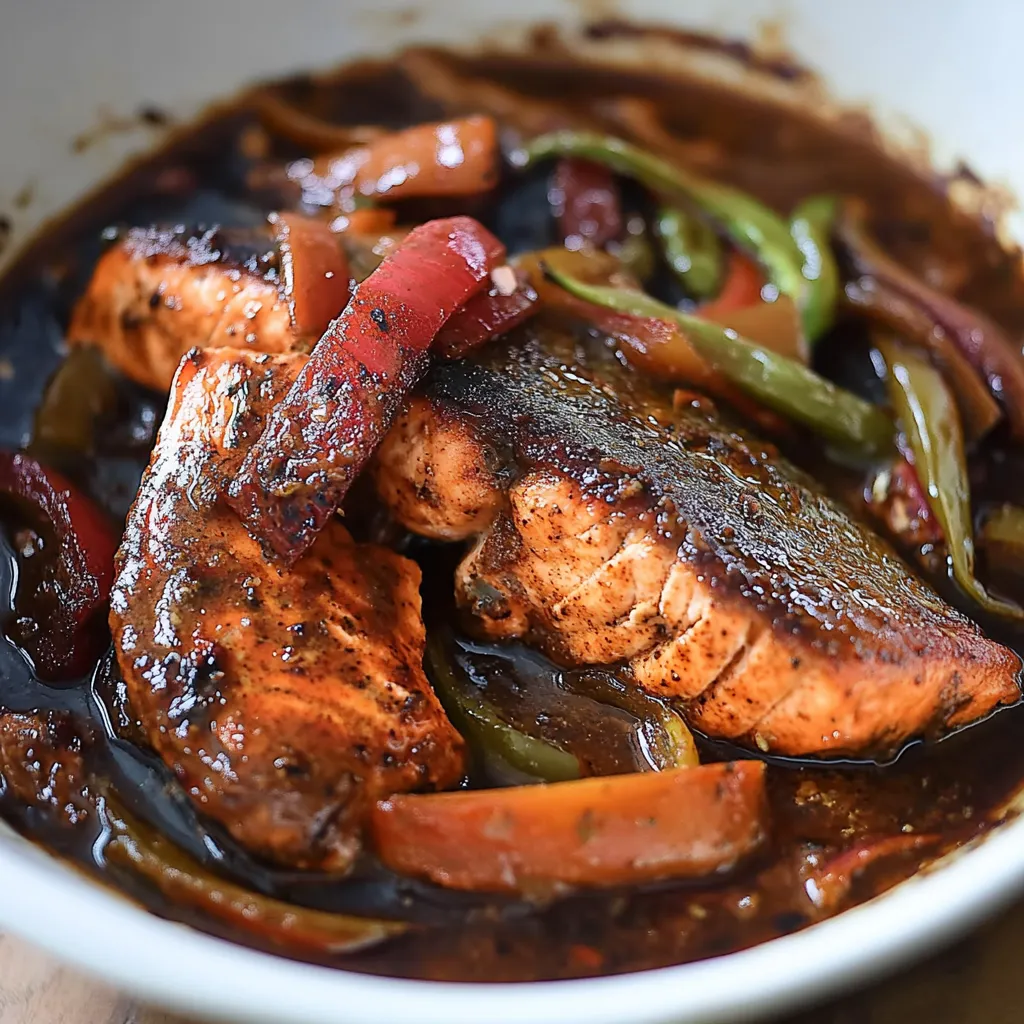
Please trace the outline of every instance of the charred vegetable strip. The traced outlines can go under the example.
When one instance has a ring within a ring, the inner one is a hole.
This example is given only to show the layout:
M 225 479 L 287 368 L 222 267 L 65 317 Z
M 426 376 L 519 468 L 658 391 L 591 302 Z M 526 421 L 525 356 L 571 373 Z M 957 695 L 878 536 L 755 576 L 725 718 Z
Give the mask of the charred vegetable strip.
M 740 413 L 769 433 L 774 434 L 785 431 L 785 424 L 774 413 L 752 400 L 699 352 L 688 336 L 677 325 L 658 318 L 629 315 L 586 302 L 569 295 L 570 302 L 561 304 L 564 309 L 580 319 L 591 323 L 622 344 L 622 354 L 629 363 L 657 380 L 688 383 L 731 405 Z
M 938 371 L 914 352 L 881 339 L 875 342 L 884 360 L 890 396 L 905 437 L 907 453 L 943 533 L 954 579 L 974 601 L 991 613 L 1015 617 L 1024 616 L 1024 609 L 990 596 L 975 576 L 975 555 L 969 486 L 962 428 L 954 399 Z
M 634 177 L 649 188 L 669 198 L 680 198 L 694 202 L 718 221 L 733 240 L 757 258 L 780 293 L 789 295 L 801 306 L 806 284 L 802 272 L 800 255 L 791 237 L 786 223 L 772 211 L 747 194 L 690 173 L 615 137 L 576 131 L 558 131 L 534 139 L 525 149 L 525 162 L 529 164 L 551 157 L 577 156 L 604 163 L 618 173 Z
M 497 758 L 498 771 L 505 765 L 540 781 L 558 782 L 580 778 L 580 765 L 576 757 L 552 744 L 517 730 L 502 720 L 496 709 L 485 699 L 472 681 L 459 679 L 442 637 L 435 633 L 428 638 L 427 657 L 433 683 L 441 701 L 452 722 L 468 742 L 476 757 L 485 764 Z
M 867 455 L 876 455 L 891 447 L 893 425 L 882 411 L 850 392 L 838 387 L 800 363 L 754 344 L 728 329 L 670 307 L 638 291 L 584 284 L 550 267 L 549 274 L 561 286 L 580 299 L 630 315 L 658 319 L 677 326 L 700 356 L 733 383 L 770 408 L 821 433 L 832 441 L 851 447 Z
M 870 237 L 865 226 L 866 214 L 860 204 L 847 200 L 837 224 L 837 234 L 852 263 L 856 279 L 847 286 L 847 295 L 852 302 L 901 331 L 906 331 L 914 342 L 927 349 L 934 348 L 933 336 L 947 337 L 981 376 L 993 394 L 1000 399 L 1016 439 L 1024 438 L 1024 356 L 1003 330 L 983 314 L 932 288 L 886 255 Z M 886 294 L 903 300 L 903 307 L 886 302 Z M 863 296 L 871 297 L 874 292 L 877 301 L 864 301 Z M 956 387 L 957 374 L 948 379 Z M 856 294 L 859 290 L 862 299 L 858 303 Z
M 491 274 L 491 287 L 470 299 L 465 306 L 454 314 L 439 332 L 434 344 L 434 351 L 446 358 L 453 359 L 461 357 L 490 338 L 506 333 L 537 311 L 538 296 L 524 271 L 505 266 L 495 268 Z
M 623 227 L 620 190 L 611 170 L 604 165 L 581 159 L 567 158 L 557 162 L 549 196 L 565 243 L 571 250 L 586 244 L 598 248 L 619 237 Z
M 155 831 L 132 817 L 122 808 L 108 799 L 105 812 L 112 836 L 103 851 L 107 859 L 131 869 L 149 880 L 171 901 L 196 908 L 272 945 L 291 949 L 300 948 L 322 954 L 351 953 L 401 934 L 409 929 L 405 923 L 361 918 L 300 907 L 254 892 L 214 875 Z
M 813 343 L 832 326 L 840 288 L 839 270 L 831 247 L 831 234 L 838 211 L 838 201 L 835 196 L 823 195 L 809 198 L 799 205 L 790 218 L 790 233 L 803 257 L 802 273 L 808 284 L 804 300 L 803 319 L 808 339 Z
M 341 502 L 350 485 L 386 433 L 406 394 L 428 367 L 427 349 L 450 316 L 486 286 L 491 269 L 505 257 L 503 247 L 485 228 L 467 216 L 428 222 L 414 229 L 377 270 L 360 285 L 342 316 L 329 327 L 283 401 L 274 410 L 261 437 L 250 449 L 236 479 L 229 485 L 228 500 L 254 535 L 284 560 L 292 562 L 306 549 Z
M 724 273 L 724 260 L 721 243 L 713 229 L 697 217 L 678 207 L 666 207 L 660 211 L 657 221 L 657 231 L 667 261 L 687 293 L 697 299 L 712 299 L 721 289 Z
M 112 579 L 116 539 L 106 519 L 90 500 L 59 475 L 23 453 L 0 453 L 0 498 L 27 513 L 30 521 L 41 529 L 40 539 L 31 541 L 34 559 L 46 559 L 45 547 L 54 542 L 57 550 L 30 594 L 23 579 L 16 601 L 19 628 L 23 618 L 38 627 L 19 641 L 32 652 L 38 673 L 45 678 L 67 678 L 86 671 L 106 644 L 90 630 L 108 600 Z
M 390 868 L 456 889 L 529 893 L 563 885 L 596 886 L 630 885 L 672 878 L 698 878 L 727 871 L 756 849 L 767 835 L 767 805 L 762 762 L 746 761 L 498 790 L 398 796 L 377 804 L 371 819 L 377 853 Z
M 622 354 L 631 365 L 661 381 L 690 384 L 734 406 L 739 412 L 757 422 L 762 422 L 762 408 L 751 401 L 698 352 L 687 336 L 675 325 L 661 319 L 624 314 L 581 300 L 566 292 L 565 300 L 544 303 L 546 307 L 559 308 L 579 319 L 593 324 L 622 345 Z M 779 425 L 769 412 L 771 419 L 761 424 L 773 433 Z

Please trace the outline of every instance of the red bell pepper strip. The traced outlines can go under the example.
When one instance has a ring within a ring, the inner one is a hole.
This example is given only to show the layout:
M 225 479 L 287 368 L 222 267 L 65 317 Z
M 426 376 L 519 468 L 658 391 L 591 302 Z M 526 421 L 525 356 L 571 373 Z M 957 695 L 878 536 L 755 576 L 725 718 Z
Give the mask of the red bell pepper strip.
M 347 490 L 389 428 L 407 392 L 426 371 L 430 345 L 445 322 L 474 295 L 486 288 L 491 270 L 505 259 L 502 244 L 473 218 L 455 217 L 431 221 L 416 228 L 358 288 L 342 315 L 328 328 L 285 398 L 274 409 L 261 436 L 248 453 L 236 479 L 230 483 L 227 500 L 264 547 L 291 564 L 303 553 L 342 501 Z
M 722 311 L 706 318 L 732 330 L 762 347 L 808 365 L 810 354 L 799 311 L 791 297 L 783 295 L 772 302 L 761 302 L 731 311 Z M 697 311 L 698 315 L 705 317 L 703 309 L 699 307 Z
M 33 622 L 37 628 L 12 637 L 32 655 L 38 674 L 45 678 L 71 678 L 86 671 L 105 643 L 90 627 L 108 600 L 112 580 L 116 538 L 103 514 L 91 502 L 60 475 L 21 453 L 0 452 L 0 497 L 26 512 L 44 530 L 44 549 L 31 557 L 45 560 L 46 531 L 52 531 L 57 551 L 39 574 L 22 575 L 38 581 L 30 594 L 20 588 L 14 604 L 20 623 Z
M 741 335 L 782 355 L 807 363 L 810 357 L 799 310 L 790 296 L 782 295 L 770 302 L 762 301 L 761 295 L 765 280 L 764 272 L 754 260 L 742 251 L 734 249 L 729 256 L 727 277 L 718 295 L 698 306 L 696 312 L 701 317 L 731 328 Z
M 454 314 L 438 334 L 433 347 L 434 351 L 448 359 L 460 358 L 492 337 L 506 333 L 537 311 L 538 296 L 524 270 L 498 266 L 492 273 L 492 287 L 470 299 L 465 306 Z
M 598 248 L 619 237 L 623 226 L 620 191 L 613 172 L 603 165 L 577 158 L 563 158 L 557 162 L 549 196 L 558 219 L 562 237 L 569 248 L 578 248 L 585 244 Z
M 329 227 L 320 221 L 294 214 L 270 214 L 270 223 L 275 230 L 279 248 L 282 284 L 290 309 L 291 320 L 297 331 L 306 338 L 319 338 L 345 306 L 350 296 L 350 276 L 347 258 L 341 245 Z
M 730 252 L 727 276 L 717 297 L 698 306 L 698 314 L 704 318 L 718 321 L 719 317 L 753 305 L 761 301 L 761 293 L 765 280 L 765 276 L 759 265 L 749 256 L 737 249 Z

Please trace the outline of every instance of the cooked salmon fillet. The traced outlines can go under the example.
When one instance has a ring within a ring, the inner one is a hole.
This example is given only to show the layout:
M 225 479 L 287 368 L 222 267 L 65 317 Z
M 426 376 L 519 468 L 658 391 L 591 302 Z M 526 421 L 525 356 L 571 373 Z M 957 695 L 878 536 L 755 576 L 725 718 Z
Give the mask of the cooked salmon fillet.
M 776 754 L 886 756 L 912 737 L 936 734 L 967 724 L 1020 697 L 1018 656 L 988 638 L 912 573 L 887 544 L 850 516 L 774 450 L 695 412 L 676 413 L 592 345 L 587 359 L 573 340 L 538 328 L 474 363 L 440 365 L 378 453 L 374 471 L 379 492 L 401 522 L 417 532 L 444 539 L 477 538 L 457 573 L 457 599 L 478 631 L 489 638 L 525 637 L 562 662 L 576 664 L 626 663 L 635 683 L 654 694 L 681 700 L 693 725 L 710 735 Z
M 344 255 L 326 226 L 291 216 L 288 227 L 214 228 L 209 230 L 153 227 L 132 229 L 100 258 L 86 291 L 74 309 L 68 331 L 69 343 L 97 345 L 112 364 L 136 382 L 166 392 L 182 357 L 191 349 L 223 346 L 260 352 L 278 353 L 308 349 L 345 304 L 349 289 Z M 307 296 L 327 301 L 322 309 Z M 327 267 L 327 280 L 314 280 Z M 296 235 L 301 236 L 301 252 L 295 247 Z
M 417 565 L 381 546 L 355 544 L 339 521 L 331 522 L 297 566 L 283 572 L 266 563 L 257 543 L 217 497 L 224 479 L 235 472 L 249 444 L 260 435 L 268 408 L 288 389 L 306 358 L 300 355 L 269 356 L 229 349 L 192 351 L 175 376 L 169 408 L 128 522 L 117 560 L 110 619 L 115 649 L 132 704 L 153 745 L 206 814 L 220 821 L 242 845 L 276 862 L 304 868 L 346 869 L 358 849 L 364 816 L 375 800 L 403 791 L 441 788 L 456 784 L 464 772 L 463 742 L 442 710 L 422 671 L 424 637 Z

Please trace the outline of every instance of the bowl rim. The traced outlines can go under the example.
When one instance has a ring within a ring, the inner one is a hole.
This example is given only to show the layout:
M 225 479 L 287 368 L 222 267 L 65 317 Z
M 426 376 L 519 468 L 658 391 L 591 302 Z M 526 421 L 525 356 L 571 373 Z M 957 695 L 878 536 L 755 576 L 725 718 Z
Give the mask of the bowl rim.
M 138 997 L 169 1008 L 218 1018 L 293 1024 L 319 1024 L 343 1019 L 351 1024 L 379 1024 L 380 1020 L 414 1019 L 423 1024 L 514 1024 L 557 1020 L 561 1024 L 699 1024 L 750 1019 L 796 1007 L 851 986 L 868 975 L 891 969 L 963 931 L 1024 889 L 1023 817 L 1007 822 L 947 861 L 912 877 L 870 901 L 800 931 L 738 952 L 677 966 L 601 978 L 521 983 L 475 983 L 416 981 L 317 966 L 257 951 L 160 918 L 16 837 L 0 848 L 0 872 L 5 882 L 0 900 L 0 925 L 62 959 Z

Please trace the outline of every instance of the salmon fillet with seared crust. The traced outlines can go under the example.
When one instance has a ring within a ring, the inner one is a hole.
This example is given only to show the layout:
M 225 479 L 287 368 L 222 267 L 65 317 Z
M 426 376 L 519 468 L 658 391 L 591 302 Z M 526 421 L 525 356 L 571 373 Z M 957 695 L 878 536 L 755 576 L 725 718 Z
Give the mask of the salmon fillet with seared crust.
M 166 391 L 183 356 L 192 348 L 227 347 L 271 353 L 308 350 L 344 305 L 349 291 L 344 255 L 326 226 L 292 216 L 287 227 L 214 228 L 209 230 L 152 227 L 132 229 L 100 258 L 86 291 L 75 307 L 68 332 L 69 343 L 99 346 L 112 364 L 133 380 L 157 390 Z M 296 308 L 295 295 L 315 294 L 313 284 L 329 302 L 325 310 Z M 315 277 L 326 265 L 338 269 L 328 282 L 301 280 L 296 293 L 296 275 Z M 299 229 L 304 249 L 296 258 L 292 236 Z M 307 324 L 302 313 L 315 313 Z M 281 240 L 274 231 L 288 231 Z
M 331 522 L 297 566 L 283 572 L 266 563 L 258 545 L 217 495 L 261 430 L 267 412 L 292 383 L 306 357 L 298 355 L 269 356 L 218 348 L 189 354 L 175 377 L 168 411 L 129 520 L 117 560 L 110 619 L 114 645 L 132 704 L 152 743 L 205 814 L 221 822 L 238 841 L 257 854 L 294 867 L 344 870 L 357 852 L 365 814 L 375 801 L 397 792 L 441 788 L 456 784 L 464 773 L 464 748 L 424 676 L 419 568 L 409 560 L 376 545 L 355 544 L 339 521 Z
M 457 597 L 477 631 L 489 638 L 526 638 L 565 664 L 626 664 L 637 685 L 652 693 L 682 701 L 691 724 L 708 734 L 774 754 L 887 756 L 912 737 L 937 734 L 965 725 L 1020 697 L 1018 657 L 988 638 L 912 573 L 887 544 L 856 521 L 774 450 L 697 412 L 678 412 L 616 364 L 599 342 L 582 351 L 579 342 L 539 326 L 470 362 L 435 366 L 420 396 L 379 450 L 374 471 L 379 492 L 397 518 L 412 531 L 443 539 L 476 538 L 456 576 Z

